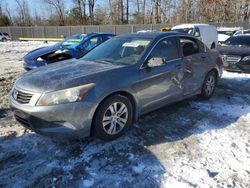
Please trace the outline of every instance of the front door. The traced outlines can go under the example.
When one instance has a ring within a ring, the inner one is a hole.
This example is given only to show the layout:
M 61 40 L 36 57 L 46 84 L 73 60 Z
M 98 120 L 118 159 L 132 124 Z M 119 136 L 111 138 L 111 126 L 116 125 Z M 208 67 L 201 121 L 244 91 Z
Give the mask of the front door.
M 183 62 L 179 57 L 178 48 L 176 38 L 171 37 L 163 40 L 158 43 L 153 50 L 144 66 L 140 71 L 140 81 L 136 85 L 136 87 L 141 104 L 142 113 L 158 108 L 163 105 L 170 102 L 178 100 L 178 98 L 182 97 L 182 87 L 181 82 L 183 75 L 183 70 L 182 66 Z

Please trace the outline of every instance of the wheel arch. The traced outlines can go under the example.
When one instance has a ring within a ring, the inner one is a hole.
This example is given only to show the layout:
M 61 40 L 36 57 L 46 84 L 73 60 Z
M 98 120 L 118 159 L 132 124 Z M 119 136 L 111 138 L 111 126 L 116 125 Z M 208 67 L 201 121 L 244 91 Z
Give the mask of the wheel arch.
M 218 79 L 220 75 L 218 70 L 216 68 L 212 68 L 207 74 L 210 72 L 215 72 L 217 76 L 217 80 Z
M 132 116 L 133 122 L 136 122 L 138 119 L 139 115 L 138 111 L 137 102 L 135 98 L 130 92 L 122 90 L 118 90 L 120 91 L 116 91 L 109 94 L 103 98 L 102 99 L 99 103 L 94 112 L 93 119 L 92 117 L 91 124 L 91 135 L 93 135 L 93 121 L 96 116 L 96 113 L 98 109 L 99 108 L 101 103 L 102 103 L 107 99 L 112 96 L 116 95 L 120 95 L 128 98 L 130 101 L 132 105 L 133 113 L 133 118 Z
M 216 43 L 214 42 L 213 41 L 211 45 L 211 49 L 217 48 L 216 47 Z

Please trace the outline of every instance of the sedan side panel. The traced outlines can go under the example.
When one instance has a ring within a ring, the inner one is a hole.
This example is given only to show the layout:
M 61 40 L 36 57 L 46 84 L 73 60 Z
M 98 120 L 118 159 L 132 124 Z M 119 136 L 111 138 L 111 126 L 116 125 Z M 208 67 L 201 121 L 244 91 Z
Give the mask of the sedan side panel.
M 160 105 L 171 102 L 172 98 L 177 99 L 182 97 L 182 91 L 181 80 L 183 76 L 183 72 L 181 68 L 182 60 L 179 59 L 169 62 L 162 66 L 151 68 L 145 68 L 140 70 L 140 79 L 134 86 L 134 88 L 140 101 L 142 105 L 141 108 L 141 112 L 144 113 L 156 109 Z

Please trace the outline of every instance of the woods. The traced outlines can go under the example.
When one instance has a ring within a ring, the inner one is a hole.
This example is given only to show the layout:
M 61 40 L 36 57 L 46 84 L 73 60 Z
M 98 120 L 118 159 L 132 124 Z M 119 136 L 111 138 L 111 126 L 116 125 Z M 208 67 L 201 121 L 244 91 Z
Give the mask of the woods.
M 207 22 L 216 22 L 220 23 L 229 22 L 244 22 L 245 24 L 249 22 L 249 0 L 103 0 L 38 0 L 39 6 L 39 10 L 34 8 L 33 3 L 36 1 L 20 0 L 14 0 L 14 4 L 10 5 L 8 0 L 2 0 L 0 3 L 0 26 L 9 26 L 7 25 L 22 26 L 51 25 L 57 25 L 61 26 L 66 25 L 88 25 L 111 24 L 138 24 L 177 23 Z M 13 10 L 13 5 L 16 8 Z

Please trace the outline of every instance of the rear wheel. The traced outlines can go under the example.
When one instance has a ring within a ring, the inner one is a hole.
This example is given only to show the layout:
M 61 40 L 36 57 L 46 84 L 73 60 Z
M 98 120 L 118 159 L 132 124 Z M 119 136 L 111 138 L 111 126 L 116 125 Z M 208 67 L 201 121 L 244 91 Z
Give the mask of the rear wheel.
M 2 42 L 6 42 L 8 40 L 6 38 L 2 38 Z
M 211 49 L 214 49 L 216 47 L 214 42 L 211 46 Z
M 132 105 L 129 99 L 126 97 L 119 95 L 115 95 L 110 97 L 103 102 L 102 102 L 98 108 L 95 116 L 94 119 L 93 127 L 94 135 L 101 139 L 106 140 L 111 140 L 115 139 L 119 137 L 126 132 L 126 131 L 132 123 Z
M 215 71 L 212 71 L 208 73 L 205 78 L 202 88 L 201 95 L 200 93 L 199 97 L 205 99 L 209 99 L 213 94 L 215 90 L 215 88 L 217 84 L 217 75 Z

